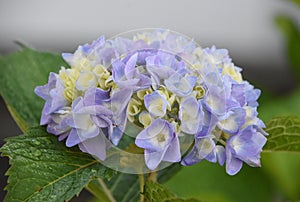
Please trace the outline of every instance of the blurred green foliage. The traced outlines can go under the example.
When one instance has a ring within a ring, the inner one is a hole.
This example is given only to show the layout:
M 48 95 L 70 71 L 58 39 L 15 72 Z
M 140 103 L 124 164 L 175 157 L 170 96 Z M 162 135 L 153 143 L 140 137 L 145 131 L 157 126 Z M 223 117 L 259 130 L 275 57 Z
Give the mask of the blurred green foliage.
M 205 161 L 202 162 L 189 167 L 184 167 L 176 176 L 171 179 L 165 185 L 180 196 L 183 197 L 193 197 L 207 201 L 223 202 L 242 201 L 248 202 L 257 201 L 271 201 L 273 186 L 268 176 L 264 174 L 263 170 L 258 168 L 253 169 L 245 165 L 242 170 L 236 176 L 230 176 L 225 172 L 225 168 Z
M 300 6 L 300 0 L 290 0 L 293 2 L 299 6 Z
M 286 46 L 287 56 L 292 69 L 296 74 L 299 83 L 300 81 L 300 56 L 299 58 L 300 50 L 300 33 L 299 29 L 296 24 L 296 22 L 289 17 L 284 15 L 280 15 L 275 18 L 275 22 L 277 26 L 281 31 L 285 37 L 286 42 Z

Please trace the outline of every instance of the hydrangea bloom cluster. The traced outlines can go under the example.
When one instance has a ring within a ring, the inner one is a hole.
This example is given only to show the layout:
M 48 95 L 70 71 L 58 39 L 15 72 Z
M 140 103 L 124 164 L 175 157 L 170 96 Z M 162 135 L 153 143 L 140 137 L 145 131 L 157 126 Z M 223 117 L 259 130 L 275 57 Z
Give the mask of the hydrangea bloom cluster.
M 156 169 L 161 162 L 179 162 L 183 165 L 192 165 L 205 159 L 211 162 L 217 162 L 221 165 L 226 164 L 226 172 L 231 175 L 235 174 L 241 169 L 243 162 L 253 166 L 260 166 L 260 153 L 266 141 L 266 134 L 263 130 L 264 124 L 257 116 L 257 100 L 261 92 L 242 79 L 241 70 L 233 64 L 226 49 L 207 48 L 202 49 L 194 41 L 176 33 L 165 30 L 156 30 L 137 33 L 133 38 L 119 37 L 107 40 L 102 36 L 91 44 L 79 46 L 75 53 L 66 53 L 61 55 L 71 68 L 62 67 L 59 73 L 50 73 L 48 84 L 36 88 L 35 93 L 46 101 L 41 118 L 41 125 L 47 125 L 47 131 L 58 136 L 59 140 L 66 140 L 66 146 L 70 147 L 78 145 L 80 149 L 104 161 L 107 156 L 107 152 L 112 145 L 117 146 L 122 139 L 126 126 L 130 123 L 140 127 L 139 133 L 134 135 L 136 146 L 144 149 L 144 158 L 146 166 L 151 170 Z M 189 136 L 193 139 L 190 150 L 184 155 L 181 150 L 180 139 L 185 136 Z

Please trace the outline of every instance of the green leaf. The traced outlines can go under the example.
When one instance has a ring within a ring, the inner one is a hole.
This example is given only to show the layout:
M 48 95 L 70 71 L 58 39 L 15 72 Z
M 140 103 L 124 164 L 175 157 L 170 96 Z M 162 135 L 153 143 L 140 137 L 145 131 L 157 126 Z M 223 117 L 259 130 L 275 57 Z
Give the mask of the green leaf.
M 266 131 L 269 135 L 267 143 L 264 148 L 264 152 L 262 156 L 262 163 L 267 174 L 271 176 L 277 186 L 286 196 L 288 198 L 292 200 L 296 200 L 300 199 L 300 195 L 299 191 L 300 187 L 300 176 L 299 172 L 300 166 L 300 121 L 298 117 L 294 116 L 285 116 L 271 119 L 267 124 L 266 123 L 267 127 Z
M 5 200 L 10 202 L 19 201 L 51 201 L 56 202 L 70 200 L 73 196 L 77 194 L 94 178 L 107 178 L 112 176 L 112 171 L 99 164 L 98 161 L 76 148 L 67 148 L 63 142 L 59 142 L 56 137 L 45 132 L 44 128 L 38 127 L 28 130 L 27 134 L 7 139 L 7 142 L 0 150 L 3 156 L 9 156 L 11 166 L 7 173 L 9 177 L 7 188 L 7 194 Z
M 158 201 L 163 202 L 200 202 L 199 200 L 195 199 L 185 199 L 179 198 L 173 193 L 168 189 L 157 183 L 153 183 L 155 182 L 148 181 L 145 186 L 145 198 L 147 202 L 154 202 Z
M 269 133 L 268 140 L 264 148 L 265 153 L 266 152 L 278 151 L 291 152 L 300 152 L 300 119 L 295 116 L 287 116 L 283 117 L 279 117 L 271 119 L 266 125 L 267 127 L 265 132 Z
M 51 71 L 57 72 L 61 66 L 67 66 L 60 56 L 55 54 L 39 52 L 26 48 L 11 55 L 0 57 L 0 93 L 7 105 L 13 117 L 21 129 L 25 131 L 29 128 L 38 126 L 44 101 L 34 94 L 34 88 L 39 85 L 43 85 L 47 83 L 48 77 Z

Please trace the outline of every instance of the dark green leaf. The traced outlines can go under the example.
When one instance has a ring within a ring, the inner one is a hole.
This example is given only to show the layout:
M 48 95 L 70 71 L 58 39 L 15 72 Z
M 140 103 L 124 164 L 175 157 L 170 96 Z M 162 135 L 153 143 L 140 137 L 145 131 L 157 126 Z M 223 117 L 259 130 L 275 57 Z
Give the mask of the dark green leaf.
M 199 200 L 193 199 L 185 199 L 179 198 L 173 193 L 169 190 L 161 185 L 160 184 L 149 181 L 148 181 L 145 186 L 145 198 L 147 202 L 158 202 L 156 201 L 165 202 L 200 202 Z
M 98 178 L 106 178 L 112 176 L 112 171 L 99 164 L 97 160 L 75 148 L 67 148 L 63 142 L 58 142 L 56 137 L 45 132 L 44 128 L 31 128 L 27 134 L 7 139 L 7 143 L 1 148 L 2 156 L 9 156 L 11 166 L 7 173 L 9 177 L 8 184 L 6 188 L 8 192 L 4 201 L 14 202 L 12 201 L 51 201 L 56 202 L 70 200 L 73 196 L 77 194 L 89 183 L 91 179 Z
M 23 49 L 23 50 L 8 56 L 0 57 L 0 93 L 8 106 L 10 111 L 20 128 L 25 132 L 27 128 L 38 126 L 44 101 L 34 94 L 34 88 L 39 85 L 43 85 L 47 83 L 48 76 L 51 71 L 57 72 L 61 66 L 67 66 L 60 56 L 55 54 L 38 52 L 27 48 Z
M 269 133 L 267 144 L 265 145 L 264 150 L 265 152 L 274 151 L 295 152 L 300 152 L 300 119 L 294 116 L 287 116 L 285 117 L 280 117 L 274 118 L 267 123 L 266 125 L 267 127 L 266 132 Z

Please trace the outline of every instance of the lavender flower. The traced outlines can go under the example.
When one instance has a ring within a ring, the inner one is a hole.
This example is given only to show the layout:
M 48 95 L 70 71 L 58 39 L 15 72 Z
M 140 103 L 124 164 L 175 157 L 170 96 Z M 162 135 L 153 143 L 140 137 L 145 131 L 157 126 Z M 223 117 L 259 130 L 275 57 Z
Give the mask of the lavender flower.
M 140 132 L 136 138 L 135 143 L 138 146 L 145 149 L 145 161 L 147 166 L 152 170 L 156 168 L 159 164 L 162 161 L 175 162 L 179 162 L 181 158 L 179 142 L 178 138 L 175 132 L 173 127 L 170 123 L 165 120 L 159 119 L 155 119 L 147 128 Z
M 263 133 L 258 130 L 253 126 L 248 126 L 238 133 L 238 134 L 231 137 L 229 139 L 226 146 L 226 170 L 228 174 L 233 175 L 237 173 L 241 169 L 243 162 L 247 163 L 248 165 L 256 167 L 260 165 L 260 154 L 264 145 L 267 140 Z
M 191 148 L 182 160 L 180 164 L 187 166 L 206 160 L 222 165 L 226 164 L 226 172 L 231 175 L 235 174 L 241 169 L 243 162 L 253 166 L 260 166 L 260 153 L 266 141 L 266 133 L 262 130 L 266 126 L 257 116 L 258 99 L 260 95 L 260 90 L 256 89 L 248 82 L 243 80 L 240 68 L 234 65 L 226 49 L 219 49 L 215 47 L 202 49 L 192 40 L 182 35 L 166 30 L 160 29 L 152 31 L 137 33 L 132 38 L 118 37 L 107 40 L 102 36 L 91 44 L 80 45 L 74 53 L 63 53 L 63 57 L 70 67 L 61 69 L 58 74 L 50 73 L 48 84 L 36 88 L 35 93 L 45 100 L 41 118 L 41 125 L 47 125 L 47 131 L 58 136 L 59 140 L 65 140 L 68 147 L 78 145 L 81 150 L 90 154 L 105 163 L 108 156 L 113 155 L 122 139 L 128 128 L 135 126 L 135 134 L 128 134 L 135 139 L 135 145 L 143 149 L 145 167 L 150 170 L 159 169 L 161 164 L 179 162 L 185 151 L 181 143 L 186 147 L 185 136 L 193 140 L 189 143 Z

